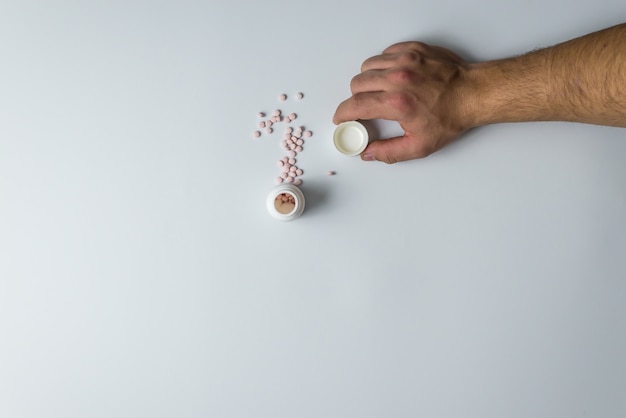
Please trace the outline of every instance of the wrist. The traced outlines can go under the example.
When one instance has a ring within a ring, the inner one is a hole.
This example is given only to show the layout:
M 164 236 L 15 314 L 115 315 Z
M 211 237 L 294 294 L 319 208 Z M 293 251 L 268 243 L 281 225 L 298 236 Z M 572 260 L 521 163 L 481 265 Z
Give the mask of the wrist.
M 469 64 L 463 88 L 464 104 L 464 117 L 471 128 L 475 127 L 498 123 L 549 120 L 553 119 L 548 101 L 550 81 L 547 73 L 549 54 L 537 53 L 498 61 L 491 61 Z

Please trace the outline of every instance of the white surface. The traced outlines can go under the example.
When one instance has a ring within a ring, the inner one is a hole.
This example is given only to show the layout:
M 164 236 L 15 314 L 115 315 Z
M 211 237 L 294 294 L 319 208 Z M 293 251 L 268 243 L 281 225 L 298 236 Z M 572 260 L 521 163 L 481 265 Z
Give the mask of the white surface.
M 626 20 L 624 1 L 479 1 L 269 2 L 3 1 L 0 6 L 0 417 L 273 417 L 583 417 L 624 418 L 626 410 L 626 130 L 558 123 L 503 125 L 479 129 L 428 159 L 390 166 L 342 156 L 333 149 L 331 117 L 363 60 L 395 42 L 414 38 L 454 48 L 469 59 L 482 60 L 518 54 Z M 251 139 L 258 111 L 279 107 L 299 114 L 298 121 L 315 131 L 297 164 L 304 169 L 305 214 L 295 222 L 277 223 L 265 211 L 265 199 L 277 174 L 276 160 L 282 155 L 274 136 Z M 277 94 L 305 92 L 305 100 L 279 104 Z

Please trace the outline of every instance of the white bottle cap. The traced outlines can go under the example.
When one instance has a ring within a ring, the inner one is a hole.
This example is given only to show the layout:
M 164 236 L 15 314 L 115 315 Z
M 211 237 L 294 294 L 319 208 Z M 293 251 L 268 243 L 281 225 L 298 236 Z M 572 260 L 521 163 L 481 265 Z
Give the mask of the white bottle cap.
M 266 201 L 266 206 L 269 213 L 273 218 L 282 221 L 290 221 L 300 216 L 304 210 L 305 202 L 304 195 L 300 189 L 300 188 L 292 184 L 280 184 L 273 189 L 268 195 Z
M 333 137 L 334 144 L 338 151 L 349 156 L 355 156 L 360 154 L 367 147 L 369 138 L 368 132 L 364 125 L 356 121 L 349 121 L 339 124 L 336 128 Z

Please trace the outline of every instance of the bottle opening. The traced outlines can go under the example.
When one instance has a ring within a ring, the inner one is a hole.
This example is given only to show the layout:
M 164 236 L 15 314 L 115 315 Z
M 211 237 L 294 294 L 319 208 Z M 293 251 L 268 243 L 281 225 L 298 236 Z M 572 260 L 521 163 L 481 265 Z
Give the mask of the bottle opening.
M 294 211 L 296 206 L 296 198 L 290 193 L 284 192 L 277 195 L 274 201 L 274 206 L 277 212 L 284 215 L 288 215 Z

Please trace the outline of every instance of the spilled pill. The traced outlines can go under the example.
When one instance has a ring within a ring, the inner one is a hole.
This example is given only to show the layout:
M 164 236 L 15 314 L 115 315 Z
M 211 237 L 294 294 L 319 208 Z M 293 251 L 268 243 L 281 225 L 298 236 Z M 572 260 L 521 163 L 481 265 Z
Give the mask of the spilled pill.
M 308 130 L 304 132 L 304 136 L 308 138 L 310 138 L 312 135 L 312 131 Z
M 303 151 L 303 147 L 301 146 L 296 146 L 295 151 L 298 153 Z
M 276 183 L 279 184 L 283 183 L 283 179 L 281 177 L 277 177 L 276 179 Z
M 304 96 L 303 93 L 299 92 L 298 94 L 297 92 L 296 98 L 299 100 L 303 99 Z
M 289 158 L 288 161 L 289 164 L 292 165 L 296 164 L 296 159 L 294 158 Z
M 281 101 L 285 101 L 287 99 L 287 95 L 285 94 L 280 94 L 279 96 L 279 100 Z
M 288 115 L 289 119 L 293 121 L 294 120 L 298 117 L 297 116 L 295 113 L 292 113 Z
M 296 179 L 295 179 L 293 183 L 297 186 L 300 186 L 302 184 L 302 180 L 298 178 Z
M 283 180 L 287 183 L 292 183 L 294 180 L 294 178 L 292 177 L 288 177 Z
M 265 113 L 264 112 L 260 112 L 256 115 L 260 118 L 261 118 L 265 117 Z
M 262 122 L 259 122 L 258 126 L 261 128 L 265 128 L 266 124 L 264 121 L 260 121 Z
M 267 129 L 266 127 L 266 131 L 269 135 L 270 134 L 273 132 L 273 129 L 269 127 Z
M 254 130 L 253 135 L 255 138 L 259 138 L 261 136 L 261 132 L 259 131 L 255 131 Z
M 296 141 L 296 145 L 300 146 L 303 145 L 304 141 L 302 139 L 299 139 Z
M 327 174 L 329 176 L 333 176 L 337 173 L 334 171 L 328 171 Z
M 296 172 L 295 170 L 297 176 L 301 176 L 303 174 L 303 170 L 298 168 L 297 170 L 296 168 Z

